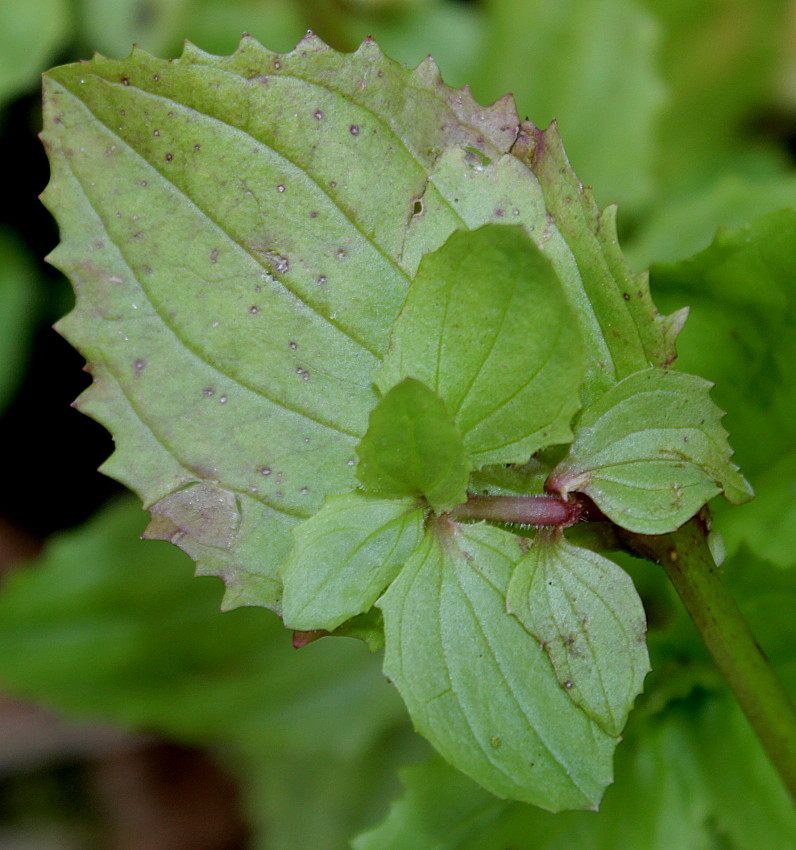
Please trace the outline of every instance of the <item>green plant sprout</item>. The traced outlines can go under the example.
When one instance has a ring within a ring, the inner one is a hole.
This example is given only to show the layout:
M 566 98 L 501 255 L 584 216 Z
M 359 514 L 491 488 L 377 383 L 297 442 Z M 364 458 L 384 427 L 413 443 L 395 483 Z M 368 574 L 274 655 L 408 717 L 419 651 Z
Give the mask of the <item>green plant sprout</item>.
M 195 560 L 198 573 L 224 579 L 226 608 L 257 604 L 278 612 L 300 645 L 324 633 L 358 636 L 384 651 L 384 672 L 399 690 L 415 726 L 449 762 L 495 795 L 550 809 L 595 809 L 612 778 L 613 754 L 649 668 L 644 607 L 629 575 L 609 556 L 619 550 L 662 564 L 790 792 L 796 795 L 796 714 L 719 578 L 708 544 L 710 499 L 720 494 L 735 505 L 751 499 L 751 489 L 735 465 L 709 381 L 672 369 L 686 309 L 662 317 L 651 300 L 647 276 L 630 271 L 617 242 L 614 207 L 601 212 L 569 166 L 555 123 L 544 131 L 519 118 L 509 96 L 486 108 L 444 84 L 431 58 L 412 71 L 387 59 L 369 38 L 354 55 L 338 54 L 310 33 L 290 54 L 272 53 L 247 36 L 231 57 L 211 56 L 188 44 L 180 60 L 160 60 L 138 49 L 122 62 L 103 58 L 57 68 L 45 75 L 45 143 L 53 169 L 44 200 L 59 222 L 62 240 L 50 259 L 73 281 L 78 305 L 58 328 L 86 357 L 94 382 L 76 404 L 111 430 L 117 449 L 102 469 L 137 491 L 153 518 L 144 536 L 175 542 Z

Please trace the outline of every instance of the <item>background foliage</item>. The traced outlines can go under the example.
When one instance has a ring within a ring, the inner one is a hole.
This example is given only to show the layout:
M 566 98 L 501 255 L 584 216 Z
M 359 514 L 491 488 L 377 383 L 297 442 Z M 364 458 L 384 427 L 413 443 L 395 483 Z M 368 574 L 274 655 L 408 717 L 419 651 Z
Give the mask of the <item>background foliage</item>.
M 389 56 L 414 65 L 431 52 L 450 85 L 468 84 L 483 104 L 513 90 L 520 111 L 541 126 L 556 116 L 573 165 L 602 205 L 618 201 L 624 248 L 638 270 L 652 263 L 652 292 L 663 313 L 689 303 L 693 311 L 680 340 L 679 368 L 713 379 L 740 464 L 759 496 L 750 506 L 719 510 L 717 521 L 730 555 L 723 568 L 762 645 L 789 685 L 796 685 L 793 603 L 796 599 L 796 499 L 794 325 L 796 318 L 796 213 L 785 209 L 796 205 L 796 5 L 790 0 L 481 0 L 113 0 L 5 0 L 0 15 L 0 155 L 15 180 L 0 199 L 0 432 L 8 453 L 0 509 L 15 534 L 38 540 L 96 517 L 49 543 L 39 562 L 8 577 L 0 594 L 0 680 L 6 690 L 40 699 L 75 716 L 104 718 L 214 749 L 240 782 L 254 847 L 338 849 L 355 836 L 358 850 L 393 848 L 714 848 L 787 848 L 796 845 L 796 821 L 770 769 L 663 580 L 647 565 L 629 564 L 649 613 L 652 672 L 618 753 L 617 780 L 599 813 L 551 816 L 525 805 L 499 802 L 433 758 L 409 728 L 399 701 L 362 645 L 351 641 L 321 641 L 295 653 L 275 617 L 260 609 L 217 614 L 222 589 L 216 579 L 192 579 L 186 558 L 164 544 L 135 542 L 144 517 L 110 482 L 91 472 L 112 450 L 104 430 L 67 407 L 82 387 L 79 358 L 48 327 L 71 303 L 64 281 L 41 261 L 58 237 L 35 197 L 47 181 L 43 154 L 33 136 L 39 127 L 38 76 L 46 66 L 99 53 L 123 58 L 134 41 L 158 55 L 178 55 L 185 36 L 209 52 L 230 53 L 245 29 L 273 50 L 290 50 L 309 27 L 337 49 L 350 50 L 371 33 Z

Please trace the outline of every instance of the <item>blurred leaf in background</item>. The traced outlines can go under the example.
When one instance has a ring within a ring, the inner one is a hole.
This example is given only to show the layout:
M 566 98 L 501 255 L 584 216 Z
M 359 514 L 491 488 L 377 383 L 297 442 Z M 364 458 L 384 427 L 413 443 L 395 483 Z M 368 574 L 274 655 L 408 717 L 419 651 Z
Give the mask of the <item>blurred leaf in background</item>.
M 0 107 L 23 90 L 34 88 L 40 74 L 56 56 L 56 52 L 69 33 L 72 17 L 72 11 L 69 0 L 4 0 L 0 13 Z
M 247 780 L 246 801 L 254 823 L 263 822 L 262 847 L 338 848 L 348 834 L 377 813 L 395 790 L 395 764 L 424 749 L 409 730 L 401 700 L 381 675 L 378 659 L 356 640 L 324 640 L 297 652 L 275 614 L 251 608 L 219 614 L 222 585 L 215 579 L 194 579 L 189 558 L 168 544 L 135 541 L 145 525 L 143 514 L 130 498 L 105 508 L 88 526 L 55 539 L 39 563 L 10 576 L 0 597 L 0 685 L 80 717 L 111 720 L 126 726 L 158 732 L 179 741 L 216 747 L 227 764 Z M 264 841 L 272 828 L 284 837 L 277 843 Z
M 694 256 L 677 263 L 654 265 L 651 272 L 652 287 L 661 308 L 691 304 L 691 315 L 678 341 L 678 366 L 685 371 L 695 371 L 716 383 L 712 396 L 727 413 L 725 424 L 732 436 L 736 462 L 742 466 L 757 496 L 747 505 L 729 511 L 719 500 L 715 504 L 717 526 L 721 529 L 732 552 L 744 541 L 759 554 L 784 567 L 796 563 L 796 460 L 793 449 L 796 444 L 796 375 L 793 368 L 796 346 L 793 330 L 796 319 L 796 210 L 784 210 L 761 217 L 744 229 L 719 231 L 712 245 Z
M 617 201 L 635 208 L 649 201 L 655 157 L 655 128 L 664 100 L 664 84 L 658 65 L 659 28 L 654 17 L 631 0 L 562 0 L 554 3 L 529 0 L 486 0 L 484 22 L 487 39 L 471 81 L 477 99 L 491 101 L 512 90 L 521 116 L 526 115 L 540 127 L 556 118 L 574 168 L 583 181 L 593 186 L 600 206 Z

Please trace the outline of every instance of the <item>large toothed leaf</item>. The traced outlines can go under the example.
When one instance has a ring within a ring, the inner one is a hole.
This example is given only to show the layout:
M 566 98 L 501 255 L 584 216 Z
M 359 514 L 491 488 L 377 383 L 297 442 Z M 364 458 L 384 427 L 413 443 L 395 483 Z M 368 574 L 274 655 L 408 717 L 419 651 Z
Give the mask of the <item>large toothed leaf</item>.
M 522 800 L 553 810 L 595 807 L 611 777 L 611 755 L 617 742 L 574 704 L 561 687 L 543 649 L 506 610 L 506 592 L 511 572 L 521 555 L 517 537 L 488 526 L 457 526 L 444 522 L 432 529 L 379 603 L 385 618 L 385 673 L 397 686 L 417 727 L 453 765 L 499 796 Z
M 475 465 L 526 461 L 537 449 L 571 440 L 570 420 L 578 408 L 584 357 L 577 326 L 553 267 L 521 228 L 488 226 L 473 232 L 458 231 L 437 251 L 423 258 L 392 334 L 389 353 L 375 380 L 385 390 L 408 375 L 425 382 L 444 400 L 464 438 L 464 444 Z
M 356 475 L 367 492 L 387 498 L 423 496 L 436 511 L 448 510 L 466 501 L 470 466 L 462 438 L 443 401 L 423 383 L 408 377 L 396 385 L 380 400 L 370 416 L 368 431 L 356 449 L 360 459 Z
M 103 59 L 57 68 L 45 77 L 45 140 L 54 173 L 44 199 L 59 220 L 62 242 L 51 258 L 74 281 L 78 308 L 58 326 L 86 357 L 95 382 L 79 405 L 113 432 L 118 449 L 103 469 L 135 489 L 158 518 L 150 534 L 176 541 L 198 561 L 198 571 L 221 575 L 228 584 L 227 605 L 250 603 L 279 607 L 278 570 L 290 551 L 292 525 L 318 511 L 325 496 L 354 488 L 354 450 L 377 398 L 370 378 L 387 349 L 389 333 L 423 254 L 438 249 L 455 229 L 476 229 L 489 222 L 521 224 L 553 264 L 587 346 L 586 399 L 628 372 L 671 358 L 671 325 L 658 322 L 643 280 L 629 277 L 621 264 L 610 217 L 568 215 L 565 208 L 574 178 L 557 146 L 554 168 L 547 167 L 553 138 L 519 122 L 510 98 L 486 108 L 444 85 L 430 60 L 412 72 L 385 58 L 370 39 L 352 56 L 338 54 L 312 36 L 287 55 L 269 52 L 247 36 L 231 57 L 213 57 L 188 44 L 181 59 L 165 61 L 137 50 L 125 61 Z M 611 342 L 633 335 L 640 317 L 652 320 L 634 365 Z M 596 284 L 592 260 L 601 268 Z
M 324 629 L 331 631 L 348 619 L 371 608 L 420 541 L 423 527 L 423 512 L 413 500 L 383 500 L 355 492 L 331 497 L 317 514 L 294 529 L 295 545 L 281 573 L 284 586 L 283 617 L 287 627 L 301 630 Z
M 728 500 L 737 504 L 751 499 L 751 489 L 730 459 L 732 453 L 721 420 L 723 414 L 710 398 L 710 383 L 696 376 L 666 370 L 648 369 L 623 380 L 583 412 L 569 454 L 551 475 L 548 487 L 564 495 L 574 491 L 586 493 L 611 520 L 632 531 L 648 534 L 662 534 L 676 529 L 696 513 L 709 499 L 723 491 Z
M 540 643 L 550 657 L 559 682 L 572 699 L 611 734 L 619 735 L 650 667 L 646 644 L 646 618 L 642 604 L 631 579 L 620 567 L 600 554 L 571 545 L 560 532 L 551 535 L 538 533 L 531 548 L 515 568 L 507 593 L 507 608 Z

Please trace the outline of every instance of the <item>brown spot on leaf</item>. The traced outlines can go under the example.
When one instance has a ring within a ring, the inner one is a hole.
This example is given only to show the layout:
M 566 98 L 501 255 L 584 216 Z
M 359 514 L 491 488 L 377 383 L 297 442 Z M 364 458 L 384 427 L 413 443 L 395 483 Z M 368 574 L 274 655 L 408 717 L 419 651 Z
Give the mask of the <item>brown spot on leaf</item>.
M 149 508 L 152 518 L 143 535 L 144 539 L 156 539 L 167 540 L 186 548 L 182 540 L 187 537 L 198 544 L 226 550 L 232 546 L 240 526 L 240 512 L 234 494 L 216 485 L 201 482 L 197 482 L 164 497 Z

